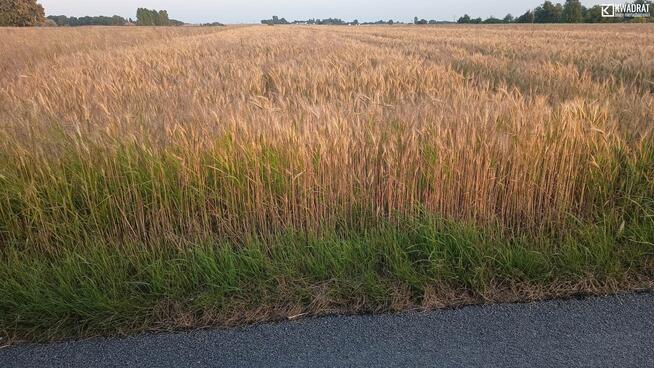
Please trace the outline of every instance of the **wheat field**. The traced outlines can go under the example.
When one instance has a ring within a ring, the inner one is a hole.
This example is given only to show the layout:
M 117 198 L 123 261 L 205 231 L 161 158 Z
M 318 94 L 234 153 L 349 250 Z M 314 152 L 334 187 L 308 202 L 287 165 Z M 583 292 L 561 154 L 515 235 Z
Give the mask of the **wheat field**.
M 273 319 L 300 312 L 316 313 L 400 310 L 418 305 L 427 308 L 479 301 L 520 300 L 575 293 L 651 287 L 654 269 L 654 28 L 648 25 L 615 24 L 567 26 L 411 26 L 367 27 L 249 26 L 210 28 L 124 28 L 0 29 L 0 278 L 0 333 L 32 339 Z

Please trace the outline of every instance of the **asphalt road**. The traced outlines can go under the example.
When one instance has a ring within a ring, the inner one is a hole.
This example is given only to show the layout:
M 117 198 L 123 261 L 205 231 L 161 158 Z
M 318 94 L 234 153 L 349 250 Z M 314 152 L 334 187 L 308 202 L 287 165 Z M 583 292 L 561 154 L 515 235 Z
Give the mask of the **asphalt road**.
M 454 310 L 375 316 L 337 316 L 261 325 L 235 329 L 147 335 L 116 339 L 97 339 L 79 342 L 67 342 L 44 345 L 20 345 L 0 350 L 0 367 L 283 367 L 567 367 L 654 367 L 654 292 L 607 297 L 543 302 L 534 304 L 477 306 Z

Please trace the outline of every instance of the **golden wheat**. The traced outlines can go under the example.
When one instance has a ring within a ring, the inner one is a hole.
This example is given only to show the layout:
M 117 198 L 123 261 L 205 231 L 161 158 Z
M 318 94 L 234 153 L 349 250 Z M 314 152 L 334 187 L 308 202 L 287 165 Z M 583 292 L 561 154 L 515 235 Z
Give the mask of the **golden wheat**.
M 80 233 L 98 236 L 149 239 L 158 236 L 269 234 L 288 229 L 314 231 L 352 226 L 426 211 L 446 218 L 538 232 L 561 225 L 570 217 L 591 216 L 615 194 L 607 187 L 620 180 L 616 161 L 648 162 L 654 118 L 654 28 L 647 25 L 486 27 L 243 27 L 220 29 L 63 29 L 1 30 L 0 146 L 3 187 L 0 197 L 5 239 L 47 246 L 54 241 L 79 240 Z

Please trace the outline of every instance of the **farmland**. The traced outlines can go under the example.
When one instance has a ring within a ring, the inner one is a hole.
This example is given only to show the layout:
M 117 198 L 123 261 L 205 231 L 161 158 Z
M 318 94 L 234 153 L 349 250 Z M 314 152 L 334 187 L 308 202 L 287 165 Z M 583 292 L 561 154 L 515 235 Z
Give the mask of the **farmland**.
M 651 288 L 654 273 L 654 31 L 650 25 L 611 25 L 375 27 L 244 26 L 240 27 L 0 29 L 0 335 L 33 340 L 148 330 L 247 323 L 305 314 L 380 312 Z

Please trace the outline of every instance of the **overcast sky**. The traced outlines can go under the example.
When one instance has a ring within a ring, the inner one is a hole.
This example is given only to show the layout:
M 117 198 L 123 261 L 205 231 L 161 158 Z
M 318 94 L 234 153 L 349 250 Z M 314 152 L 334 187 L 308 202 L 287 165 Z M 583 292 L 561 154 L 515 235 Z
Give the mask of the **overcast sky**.
M 257 23 L 261 20 L 276 15 L 291 20 L 298 19 L 335 17 L 347 20 L 357 19 L 361 21 L 388 19 L 411 21 L 415 15 L 425 19 L 452 20 L 466 13 L 473 17 L 485 18 L 489 16 L 502 17 L 508 13 L 519 15 L 543 2 L 543 0 L 377 0 L 228 0 L 38 0 L 44 7 L 47 15 L 65 15 L 72 16 L 95 15 L 116 15 L 135 18 L 136 8 L 141 7 L 167 10 L 171 18 L 191 23 L 219 21 L 225 23 Z M 582 0 L 582 4 L 589 6 L 608 2 L 605 0 Z M 554 2 L 564 2 L 564 0 L 554 0 Z

